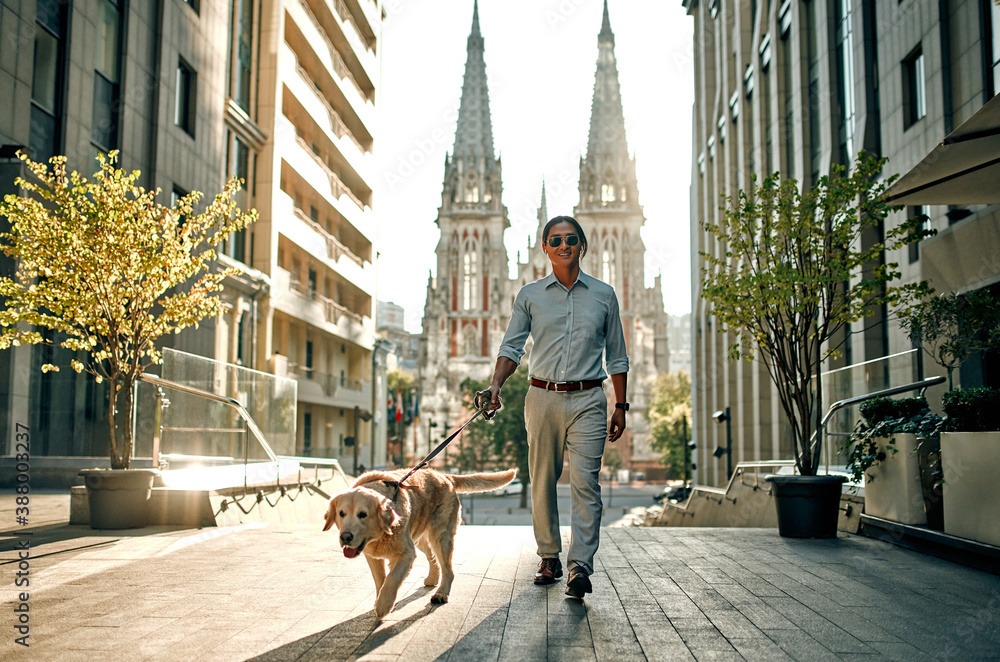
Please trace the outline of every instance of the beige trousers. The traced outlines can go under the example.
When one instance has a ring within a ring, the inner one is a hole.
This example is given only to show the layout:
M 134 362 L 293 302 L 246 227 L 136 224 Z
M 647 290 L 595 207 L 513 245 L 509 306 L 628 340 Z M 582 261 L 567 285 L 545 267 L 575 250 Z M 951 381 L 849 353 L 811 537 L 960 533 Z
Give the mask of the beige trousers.
M 571 392 L 559 392 L 530 387 L 525 399 L 525 418 L 529 449 L 533 527 L 539 555 L 544 558 L 558 557 L 562 550 L 556 484 L 562 473 L 564 453 L 568 452 L 571 494 L 571 536 L 566 568 L 578 565 L 589 575 L 593 573 L 593 562 L 599 543 L 600 527 L 603 508 L 599 476 L 607 434 L 607 397 L 601 387 Z

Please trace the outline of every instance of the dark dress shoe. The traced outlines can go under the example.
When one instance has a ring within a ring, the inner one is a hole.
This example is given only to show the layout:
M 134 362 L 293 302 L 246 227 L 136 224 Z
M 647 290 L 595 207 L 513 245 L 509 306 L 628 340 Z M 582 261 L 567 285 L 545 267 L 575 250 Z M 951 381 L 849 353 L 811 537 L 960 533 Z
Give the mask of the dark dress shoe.
M 583 599 L 585 594 L 592 593 L 592 585 L 587 574 L 578 566 L 574 566 L 569 573 L 569 578 L 567 582 L 566 595 L 573 598 Z
M 559 558 L 542 558 L 539 568 L 534 577 L 534 583 L 540 585 L 545 585 L 555 583 L 555 581 L 563 576 L 562 566 Z

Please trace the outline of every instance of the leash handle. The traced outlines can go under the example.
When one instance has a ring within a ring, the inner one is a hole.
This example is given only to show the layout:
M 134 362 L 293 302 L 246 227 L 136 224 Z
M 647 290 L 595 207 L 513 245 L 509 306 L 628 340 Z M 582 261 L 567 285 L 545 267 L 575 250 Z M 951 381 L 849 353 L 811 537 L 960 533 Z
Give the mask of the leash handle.
M 488 390 L 484 390 L 475 393 L 474 400 L 474 407 L 482 412 L 483 415 L 486 420 L 492 420 L 496 414 L 502 407 L 502 405 L 496 409 L 489 409 L 492 403 L 492 392 Z

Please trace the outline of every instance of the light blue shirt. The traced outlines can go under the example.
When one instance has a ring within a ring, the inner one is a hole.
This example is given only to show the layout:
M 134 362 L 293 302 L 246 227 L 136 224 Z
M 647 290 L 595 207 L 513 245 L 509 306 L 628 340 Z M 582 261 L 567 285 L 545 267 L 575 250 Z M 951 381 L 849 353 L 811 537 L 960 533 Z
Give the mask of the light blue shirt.
M 529 333 L 533 340 L 530 364 L 531 377 L 547 381 L 559 382 L 604 379 L 610 374 L 628 373 L 629 365 L 617 297 L 611 286 L 580 271 L 577 281 L 568 289 L 552 274 L 522 287 L 516 296 L 511 317 L 498 354 L 520 364 Z M 606 352 L 607 374 L 602 364 Z

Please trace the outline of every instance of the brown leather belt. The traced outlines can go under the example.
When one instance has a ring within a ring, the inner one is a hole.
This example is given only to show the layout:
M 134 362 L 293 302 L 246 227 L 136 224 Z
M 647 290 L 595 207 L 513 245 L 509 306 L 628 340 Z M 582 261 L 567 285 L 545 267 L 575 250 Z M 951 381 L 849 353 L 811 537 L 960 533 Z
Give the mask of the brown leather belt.
M 565 382 L 552 382 L 531 378 L 530 381 L 531 386 L 537 387 L 546 390 L 551 390 L 561 392 L 569 392 L 588 389 L 602 386 L 603 380 L 592 380 Z

